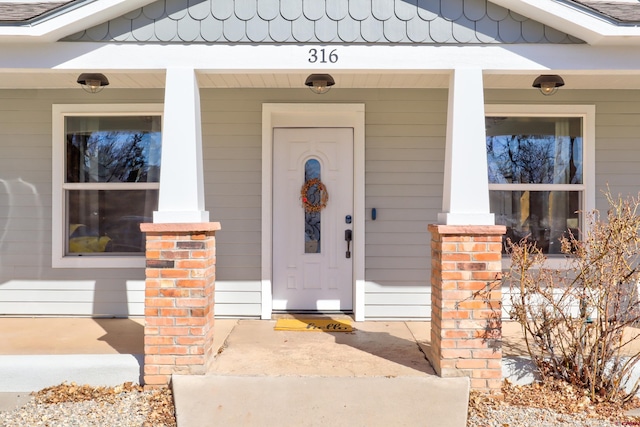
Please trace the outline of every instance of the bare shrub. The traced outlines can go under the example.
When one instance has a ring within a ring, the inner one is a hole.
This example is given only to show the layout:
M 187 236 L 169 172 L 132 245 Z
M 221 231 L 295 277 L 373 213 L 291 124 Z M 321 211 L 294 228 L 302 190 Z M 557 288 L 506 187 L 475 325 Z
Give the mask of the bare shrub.
M 512 307 L 509 315 L 523 327 L 527 349 L 543 380 L 550 378 L 560 379 L 586 390 L 592 401 L 626 402 L 636 394 L 640 386 L 638 381 L 631 381 L 630 374 L 634 365 L 640 358 L 640 352 L 631 350 L 629 344 L 640 335 L 640 331 L 634 327 L 640 320 L 640 305 L 638 298 L 640 247 L 640 198 L 613 198 L 607 191 L 609 209 L 606 220 L 601 220 L 598 211 L 588 214 L 586 231 L 581 239 L 569 233 L 560 240 L 567 268 L 557 269 L 547 268 L 547 258 L 531 241 L 507 242 L 512 265 L 503 278 L 509 284 Z

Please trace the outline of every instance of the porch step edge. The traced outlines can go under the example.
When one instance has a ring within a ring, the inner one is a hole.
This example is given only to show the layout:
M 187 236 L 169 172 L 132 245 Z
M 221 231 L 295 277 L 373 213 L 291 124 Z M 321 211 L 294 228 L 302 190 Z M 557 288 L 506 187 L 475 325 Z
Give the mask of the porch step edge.
M 86 384 L 94 386 L 114 386 L 126 382 L 141 383 L 144 358 L 143 354 L 75 354 L 71 355 L 0 355 L 0 392 L 31 392 L 36 391 L 65 382 L 69 383 L 74 382 L 82 385 Z

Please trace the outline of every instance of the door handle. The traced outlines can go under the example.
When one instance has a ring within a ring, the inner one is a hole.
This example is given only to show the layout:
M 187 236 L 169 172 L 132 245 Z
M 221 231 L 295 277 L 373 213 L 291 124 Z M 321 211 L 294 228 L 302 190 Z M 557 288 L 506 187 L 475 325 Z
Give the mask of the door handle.
M 347 243 L 346 259 L 351 257 L 350 245 L 352 240 L 352 230 L 350 229 L 346 229 L 345 232 L 345 240 Z

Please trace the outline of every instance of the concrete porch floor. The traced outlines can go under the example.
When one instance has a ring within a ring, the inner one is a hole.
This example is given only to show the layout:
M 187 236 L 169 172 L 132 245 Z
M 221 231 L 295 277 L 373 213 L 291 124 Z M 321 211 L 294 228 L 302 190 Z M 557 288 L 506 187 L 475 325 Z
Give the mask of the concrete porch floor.
M 320 375 L 343 376 L 424 376 L 435 374 L 424 356 L 430 344 L 430 322 L 406 321 L 375 321 L 353 322 L 355 333 L 292 332 L 274 331 L 274 321 L 226 319 L 215 319 L 214 347 L 220 351 L 211 369 L 228 375 Z M 83 383 L 99 381 L 106 385 L 127 381 L 140 382 L 143 359 L 144 318 L 117 319 L 0 317 L 0 392 L 29 392 L 65 381 Z M 526 348 L 519 325 L 513 322 L 503 322 L 503 375 L 513 380 L 512 373 L 519 372 L 523 379 L 529 370 L 526 366 Z M 640 339 L 628 346 L 630 351 L 640 351 Z
M 77 355 L 144 354 L 144 318 L 103 319 L 99 318 L 86 318 L 0 317 L 0 356 L 31 355 Z M 312 348 L 329 344 L 346 344 L 343 349 L 349 353 L 349 344 L 354 349 L 360 348 L 360 356 L 371 354 L 381 358 L 396 359 L 396 346 L 404 341 L 417 344 L 423 348 L 430 346 L 430 321 L 377 321 L 351 322 L 357 334 L 323 333 L 302 334 L 280 331 L 273 331 L 274 321 L 242 319 L 215 319 L 214 348 L 221 349 L 237 325 L 242 322 L 245 326 L 237 331 L 241 334 L 230 341 L 241 343 L 249 339 L 255 350 L 263 352 L 259 357 L 267 357 L 275 351 L 286 352 L 288 357 L 298 357 L 291 352 L 307 344 Z M 524 357 L 527 353 L 520 325 L 506 320 L 503 324 L 503 357 Z M 630 343 L 628 347 L 629 354 L 640 351 L 640 339 Z M 629 329 L 627 337 L 640 334 L 640 329 Z M 283 336 L 288 345 L 282 347 L 276 347 Z M 352 341 L 341 339 L 352 334 Z M 235 347 L 231 347 L 229 351 L 234 351 Z
M 0 317 L 0 355 L 58 355 L 81 354 L 143 354 L 144 318 L 109 319 L 91 318 L 56 318 Z M 369 332 L 372 338 L 377 335 L 379 339 L 386 334 L 399 335 L 403 339 L 412 340 L 422 345 L 430 345 L 430 322 L 410 321 L 367 321 L 353 323 L 354 329 Z M 230 333 L 239 322 L 256 323 L 256 328 L 273 329 L 272 321 L 233 319 L 215 319 L 214 347 L 218 348 L 222 347 Z M 503 354 L 512 356 L 525 355 L 526 351 L 519 326 L 512 322 L 505 322 L 503 326 Z M 263 331 L 259 331 L 260 337 L 267 338 Z M 323 335 L 316 332 L 316 338 Z
M 320 375 L 343 376 L 425 376 L 435 374 L 423 353 L 430 344 L 430 322 L 388 321 L 353 322 L 355 333 L 307 333 L 274 331 L 274 321 L 226 319 L 215 319 L 214 347 L 219 353 L 211 368 L 226 375 Z M 0 392 L 30 392 L 66 381 L 80 383 L 112 385 L 128 381 L 138 382 L 142 381 L 144 318 L 113 319 L 0 317 L 0 388 Z M 517 325 L 505 324 L 505 354 L 524 354 Z
M 111 319 L 68 317 L 45 318 L 41 317 L 0 317 L 0 355 L 58 355 L 81 354 L 144 354 L 144 318 Z M 409 340 L 424 346 L 430 345 L 431 322 L 413 321 L 367 321 L 353 323 L 354 328 L 365 333 L 367 338 L 359 337 L 357 341 L 364 346 L 362 351 L 376 353 L 380 345 L 375 345 L 376 340 L 393 337 L 397 340 Z M 215 319 L 214 348 L 221 348 L 238 322 L 248 322 L 254 325 L 250 328 L 259 340 L 264 348 L 271 348 L 270 337 L 274 334 L 272 321 L 241 319 Z M 521 356 L 527 353 L 519 326 L 513 322 L 505 322 L 503 326 L 503 355 L 508 356 Z M 320 338 L 337 337 L 335 341 L 339 344 L 341 334 L 304 334 L 305 340 L 310 339 L 316 341 Z M 293 339 L 301 336 L 299 335 L 280 331 L 279 335 L 292 334 Z

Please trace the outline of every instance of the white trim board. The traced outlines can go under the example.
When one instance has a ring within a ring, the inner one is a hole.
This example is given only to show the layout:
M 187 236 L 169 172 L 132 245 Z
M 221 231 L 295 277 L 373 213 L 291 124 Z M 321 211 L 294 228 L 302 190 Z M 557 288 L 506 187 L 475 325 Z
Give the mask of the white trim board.
M 264 103 L 262 114 L 262 258 L 261 262 L 262 272 L 261 278 L 262 286 L 262 319 L 270 319 L 272 315 L 272 213 L 273 127 L 346 127 L 354 129 L 354 203 L 353 226 L 354 239 L 353 244 L 353 282 L 354 288 L 353 309 L 356 322 L 364 320 L 364 310 L 365 282 L 364 278 L 365 240 L 364 166 L 365 162 L 364 155 L 365 138 L 364 131 L 364 104 L 324 104 L 290 103 L 275 104 Z
M 299 72 L 308 75 L 310 71 L 308 59 L 310 45 L 242 45 L 122 44 L 59 42 L 54 44 L 40 43 L 3 43 L 0 67 L 4 71 L 33 72 L 44 69 L 60 71 L 99 70 L 107 74 L 118 71 L 154 72 L 177 66 L 194 69 L 200 73 L 243 73 L 260 74 L 275 72 Z M 384 45 L 363 46 L 357 45 L 339 46 L 339 63 L 325 65 L 322 70 L 334 74 L 371 71 L 390 74 L 421 71 L 437 73 L 461 67 L 476 68 L 494 72 L 540 73 L 549 70 L 561 70 L 563 76 L 579 72 L 593 73 L 600 70 L 618 73 L 633 72 L 640 69 L 640 57 L 633 48 L 580 45 L 514 44 L 510 45 L 477 45 L 457 46 L 426 45 L 418 47 L 421 55 L 416 55 L 416 46 Z

